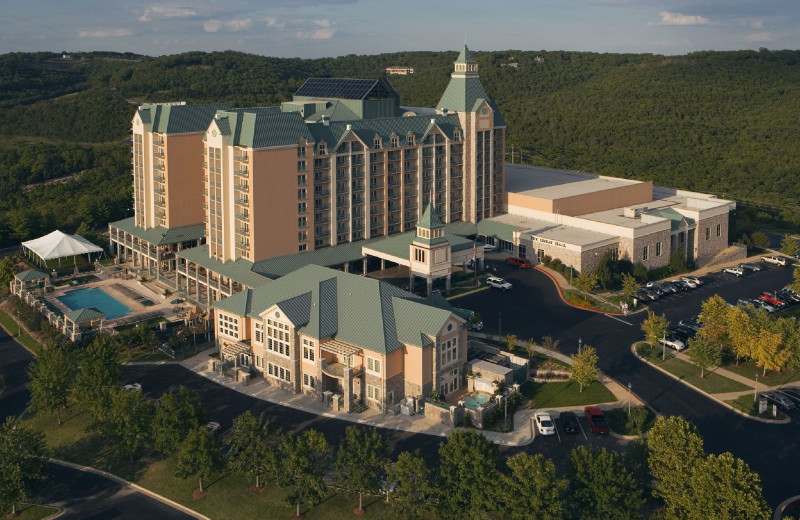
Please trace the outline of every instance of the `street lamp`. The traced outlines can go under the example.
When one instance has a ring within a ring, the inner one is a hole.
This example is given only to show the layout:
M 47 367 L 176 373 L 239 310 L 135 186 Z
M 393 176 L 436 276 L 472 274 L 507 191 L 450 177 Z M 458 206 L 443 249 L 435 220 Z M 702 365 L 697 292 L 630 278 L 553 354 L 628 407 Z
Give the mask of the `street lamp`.
M 662 361 L 665 360 L 666 350 L 666 346 L 665 331 L 662 335 Z
M 580 351 L 582 346 L 582 339 L 580 336 L 578 339 L 578 351 Z
M 627 386 L 628 388 L 628 414 L 630 418 L 631 410 L 631 397 L 632 383 L 628 382 Z
M 758 374 L 756 371 L 755 375 L 754 392 L 754 403 L 757 399 L 757 386 L 758 378 Z

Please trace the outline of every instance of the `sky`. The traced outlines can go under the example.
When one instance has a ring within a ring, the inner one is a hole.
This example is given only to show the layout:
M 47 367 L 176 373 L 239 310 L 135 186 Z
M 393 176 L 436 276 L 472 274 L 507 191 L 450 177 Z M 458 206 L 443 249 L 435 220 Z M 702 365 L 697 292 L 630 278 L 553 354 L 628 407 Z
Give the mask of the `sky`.
M 6 0 L 0 8 L 0 53 L 38 51 L 125 51 L 154 56 L 191 51 L 213 51 L 236 50 L 265 56 L 310 58 L 403 51 L 456 50 L 466 41 L 471 49 L 481 51 L 520 50 L 555 50 L 648 53 L 675 55 L 701 50 L 774 49 L 800 49 L 800 0 L 406 0 L 389 2 L 384 0 L 176 0 L 154 2 L 122 0 Z

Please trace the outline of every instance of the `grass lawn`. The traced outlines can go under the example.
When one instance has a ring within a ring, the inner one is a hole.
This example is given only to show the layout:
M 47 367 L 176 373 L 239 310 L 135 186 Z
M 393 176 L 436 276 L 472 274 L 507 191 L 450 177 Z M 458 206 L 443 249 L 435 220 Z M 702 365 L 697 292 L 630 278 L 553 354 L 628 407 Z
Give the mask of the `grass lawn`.
M 0 323 L 9 335 L 13 337 L 24 346 L 33 352 L 38 354 L 40 351 L 40 346 L 38 342 L 23 329 L 19 337 L 16 333 L 20 330 L 16 321 L 6 313 L 0 310 Z
M 579 307 L 589 308 L 605 312 L 621 312 L 619 307 L 606 303 L 590 295 L 577 291 L 568 289 L 563 291 L 565 299 L 570 303 Z
M 727 401 L 726 402 L 735 408 L 751 416 L 769 419 L 784 419 L 786 416 L 778 410 L 777 416 L 772 416 L 772 404 L 768 405 L 767 413 L 761 414 L 758 413 L 758 403 L 754 400 L 752 395 L 747 394 L 741 396 L 735 400 Z
M 666 360 L 661 360 L 662 347 L 654 347 L 640 342 L 637 346 L 637 351 L 641 356 L 686 382 L 709 394 L 740 391 L 750 389 L 746 385 L 711 372 L 706 371 L 704 377 L 700 379 L 700 370 L 693 364 L 675 357 L 668 354 Z
M 17 504 L 17 516 L 13 517 L 16 520 L 39 520 L 50 517 L 56 514 L 59 510 L 53 507 L 34 504 L 27 504 L 21 505 Z
M 632 425 L 629 428 L 628 419 L 627 407 L 623 407 L 610 410 L 604 412 L 610 427 L 615 432 L 624 435 L 637 435 L 643 432 L 647 432 L 654 424 L 656 416 L 648 407 L 633 407 L 636 408 L 641 408 L 647 411 L 647 415 L 643 427 L 641 431 Z
M 594 382 L 580 393 L 580 386 L 574 382 L 556 382 L 538 383 L 529 380 L 520 387 L 520 391 L 531 400 L 531 406 L 537 408 L 552 408 L 570 406 L 580 406 L 612 402 L 616 400 L 613 394 L 599 382 Z
M 791 371 L 779 372 L 774 372 L 768 371 L 766 376 L 762 376 L 763 370 L 755 365 L 754 361 L 750 360 L 745 361 L 741 361 L 739 365 L 735 365 L 735 360 L 725 364 L 724 363 L 723 368 L 754 381 L 755 374 L 758 373 L 758 379 L 759 385 L 776 386 L 800 381 L 800 371 L 795 372 Z
M 173 458 L 162 458 L 155 456 L 146 456 L 132 463 L 127 459 L 118 457 L 109 449 L 98 435 L 85 431 L 90 421 L 88 414 L 82 411 L 74 403 L 62 413 L 63 425 L 57 428 L 55 414 L 24 414 L 22 424 L 35 430 L 44 432 L 47 445 L 52 451 L 54 457 L 108 471 L 160 494 L 212 518 L 287 518 L 294 513 L 294 507 L 283 502 L 288 491 L 270 483 L 258 494 L 248 492 L 252 483 L 236 475 L 225 472 L 216 473 L 204 483 L 210 493 L 200 500 L 193 500 L 192 493 L 198 486 L 196 479 L 183 480 L 173 477 L 174 463 Z M 331 489 L 331 494 L 319 505 L 312 507 L 304 504 L 301 509 L 308 519 L 332 520 L 351 517 L 358 500 L 346 497 L 336 489 Z M 386 518 L 388 509 L 382 497 L 374 496 L 370 497 L 364 496 L 364 504 L 367 512 L 364 516 L 370 518 Z

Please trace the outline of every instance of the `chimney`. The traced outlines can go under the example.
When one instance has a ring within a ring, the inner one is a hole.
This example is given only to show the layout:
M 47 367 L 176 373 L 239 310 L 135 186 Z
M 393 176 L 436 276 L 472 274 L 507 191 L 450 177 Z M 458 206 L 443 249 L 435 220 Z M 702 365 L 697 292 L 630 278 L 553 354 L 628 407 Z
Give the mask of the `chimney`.
M 441 111 L 442 115 L 448 115 L 448 109 L 446 108 L 442 108 Z

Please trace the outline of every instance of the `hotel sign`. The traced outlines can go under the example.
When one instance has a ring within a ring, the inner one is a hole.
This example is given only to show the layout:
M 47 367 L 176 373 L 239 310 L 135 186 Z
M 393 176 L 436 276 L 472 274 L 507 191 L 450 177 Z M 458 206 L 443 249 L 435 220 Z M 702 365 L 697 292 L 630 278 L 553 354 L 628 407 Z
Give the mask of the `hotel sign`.
M 556 247 L 567 248 L 567 244 L 557 241 L 532 235 L 531 236 L 531 241 L 555 246 Z

